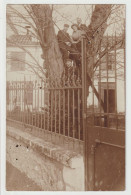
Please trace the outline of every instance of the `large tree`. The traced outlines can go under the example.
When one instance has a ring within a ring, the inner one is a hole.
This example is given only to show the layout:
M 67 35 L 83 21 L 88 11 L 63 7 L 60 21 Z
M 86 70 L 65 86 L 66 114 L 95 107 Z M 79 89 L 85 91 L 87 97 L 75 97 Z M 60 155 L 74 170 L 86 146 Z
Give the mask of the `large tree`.
M 18 9 L 13 6 L 9 5 L 8 8 L 10 12 L 7 11 L 7 23 L 16 35 L 18 32 L 17 27 L 20 27 L 20 23 L 19 25 L 12 21 L 11 22 L 11 18 L 12 12 L 16 17 L 20 17 L 25 25 L 30 25 L 32 29 L 32 35 L 36 37 L 39 41 L 42 49 L 43 54 L 42 54 L 44 61 L 44 67 L 50 75 L 52 80 L 57 78 L 58 80 L 60 79 L 64 69 L 64 65 L 61 53 L 59 47 L 54 27 L 55 25 L 59 28 L 55 22 L 53 16 L 54 6 L 46 4 L 35 4 L 31 5 L 23 5 L 26 14 L 21 13 Z M 118 13 L 118 8 L 119 10 L 120 5 L 112 5 L 105 4 L 103 5 L 95 5 L 92 10 L 90 14 L 90 19 L 89 24 L 87 28 L 87 34 L 86 38 L 87 42 L 87 79 L 88 83 L 87 88 L 87 96 L 89 92 L 89 86 L 92 86 L 94 93 L 99 100 L 99 95 L 92 82 L 93 73 L 99 65 L 102 57 L 108 52 L 114 49 L 114 47 L 120 47 L 121 44 L 123 44 L 123 37 L 108 48 L 105 46 L 101 52 L 101 44 L 103 40 L 104 35 L 110 23 L 117 23 L 118 21 L 115 14 L 117 11 L 117 18 L 120 18 L 120 13 Z M 43 71 L 41 67 L 34 58 L 37 67 L 38 67 L 41 72 Z M 86 10 L 87 16 L 89 15 L 88 10 Z M 35 67 L 31 66 L 33 70 L 33 72 Z M 67 17 L 64 15 L 61 16 L 65 18 Z M 112 15 L 115 20 L 111 19 Z M 28 17 L 24 16 L 28 13 Z M 26 49 L 18 45 L 22 49 Z M 31 55 L 29 52 L 28 50 L 28 54 Z M 35 73 L 37 72 L 35 68 Z M 103 104 L 101 100 L 101 105 Z M 21 26 L 23 28 L 22 23 Z M 84 4 L 83 7 L 84 10 Z

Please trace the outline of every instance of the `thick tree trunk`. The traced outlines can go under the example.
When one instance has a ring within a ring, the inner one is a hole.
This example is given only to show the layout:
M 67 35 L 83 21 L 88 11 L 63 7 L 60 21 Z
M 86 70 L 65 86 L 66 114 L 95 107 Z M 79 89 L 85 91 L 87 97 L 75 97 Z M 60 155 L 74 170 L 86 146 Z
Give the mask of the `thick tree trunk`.
M 90 25 L 89 25 L 87 30 L 88 34 L 87 55 L 87 63 L 88 67 L 87 68 L 88 74 L 91 78 L 92 76 L 93 71 L 92 70 L 96 67 L 93 67 L 94 61 L 94 60 L 96 57 L 96 55 L 99 55 L 101 47 L 100 48 L 101 44 L 103 37 L 103 36 L 107 28 L 107 21 L 109 16 L 111 12 L 111 6 L 113 5 L 96 5 L 94 10 L 92 14 Z
M 35 19 L 35 23 L 37 28 L 41 46 L 43 51 L 43 54 L 45 62 L 45 66 L 52 79 L 58 79 L 60 78 L 63 71 L 63 67 L 64 67 L 62 58 L 59 47 L 57 39 L 54 28 L 54 24 L 52 18 L 52 11 L 49 5 L 41 4 L 43 5 L 37 4 L 31 6 Z
M 45 65 L 48 70 L 53 77 L 53 79 L 55 74 L 58 79 L 60 77 L 63 71 L 63 66 L 64 68 L 62 57 L 60 52 L 58 43 L 57 38 L 55 34 L 54 25 L 52 18 L 52 11 L 50 5 L 40 4 L 31 5 L 31 6 L 35 19 L 35 23 L 37 28 L 41 46 L 43 51 L 43 55 L 45 60 Z M 93 11 L 90 24 L 87 29 L 88 42 L 87 47 L 88 47 L 87 56 L 87 62 L 88 66 L 87 70 L 90 77 L 92 76 L 92 67 L 94 62 L 93 58 L 98 54 L 99 54 L 100 46 L 103 36 L 107 27 L 107 20 L 111 12 L 111 5 L 96 5 L 94 11 Z
M 60 52 L 58 43 L 57 38 L 55 34 L 54 25 L 52 18 L 52 11 L 49 5 L 44 5 L 34 4 L 36 5 L 31 5 L 32 10 L 35 17 L 35 23 L 37 28 L 41 46 L 42 48 L 45 61 L 45 64 L 52 81 L 56 81 L 56 79 L 60 80 L 64 67 L 62 57 Z M 90 86 L 94 87 L 92 81 L 94 69 L 94 60 L 96 57 L 100 52 L 101 47 L 100 47 L 102 39 L 107 27 L 107 20 L 111 12 L 111 5 L 96 5 L 94 10 L 92 14 L 90 25 L 87 28 L 87 80 L 88 84 L 87 85 L 87 90 L 88 94 L 87 95 L 89 94 L 89 86 Z M 95 93 L 97 98 L 99 99 L 99 95 L 96 89 L 94 92 Z M 102 105 L 102 101 L 101 103 L 101 107 Z
M 87 84 L 87 97 L 89 94 L 89 86 L 91 86 L 98 100 L 100 99 L 100 97 L 98 91 L 95 89 L 93 81 L 94 79 L 94 70 L 96 67 L 94 66 L 96 57 L 98 55 L 101 53 L 101 43 L 105 32 L 107 28 L 107 22 L 108 18 L 111 13 L 111 5 L 96 5 L 94 11 L 93 11 L 90 24 L 87 29 L 87 40 L 88 38 L 87 45 Z M 100 101 L 100 104 L 104 111 L 104 104 L 102 98 Z

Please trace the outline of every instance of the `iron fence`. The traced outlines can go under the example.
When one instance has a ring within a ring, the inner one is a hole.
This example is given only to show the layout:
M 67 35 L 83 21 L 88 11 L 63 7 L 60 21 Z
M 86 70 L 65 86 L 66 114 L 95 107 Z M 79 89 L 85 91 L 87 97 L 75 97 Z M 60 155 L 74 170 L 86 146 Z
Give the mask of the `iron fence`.
M 93 60 L 95 65 L 94 67 L 93 65 L 90 71 L 92 76 L 91 80 L 91 84 L 89 88 L 89 94 L 87 100 L 87 126 L 95 126 L 117 130 L 121 130 L 124 131 L 125 129 L 125 73 L 125 37 L 124 32 L 123 34 L 117 37 L 116 35 L 114 36 L 106 36 L 105 42 L 102 44 L 97 57 L 95 55 Z M 102 55 L 103 51 L 106 47 L 106 51 L 104 55 Z
M 30 78 L 30 81 L 17 81 L 7 82 L 7 119 L 11 121 L 18 121 L 22 124 L 26 125 L 26 127 L 31 128 L 35 128 L 35 129 L 39 135 L 40 131 L 47 139 L 46 135 L 50 133 L 50 138 L 52 142 L 58 144 L 62 143 L 71 149 L 77 148 L 82 153 L 83 143 L 82 145 L 83 140 L 82 121 L 82 105 L 81 101 L 82 89 L 82 85 L 80 71 L 75 65 L 73 67 L 65 69 L 60 82 L 58 82 L 58 78 L 55 78 L 55 74 L 53 77 L 48 77 L 46 81 L 39 80 L 33 81 Z
M 101 45 L 100 53 L 94 54 L 93 59 L 94 65 L 91 66 L 89 71 L 88 64 L 86 65 L 86 51 L 84 47 L 88 46 L 84 38 L 82 41 L 82 65 L 79 67 L 72 63 L 74 66 L 65 68 L 61 79 L 59 80 L 55 75 L 47 77 L 46 81 L 38 80 L 25 79 L 22 81 L 7 81 L 7 120 L 15 122 L 17 121 L 35 130 L 36 135 L 41 134 L 39 135 L 49 139 L 56 144 L 62 144 L 71 149 L 75 149 L 80 152 L 83 152 L 83 141 L 85 137 L 84 129 L 84 125 L 92 127 L 92 132 L 94 127 L 106 128 L 116 130 L 124 131 L 125 127 L 125 49 L 124 44 L 119 43 L 119 37 L 113 36 L 111 37 L 106 37 L 106 40 Z M 85 82 L 85 65 L 87 69 L 87 79 Z M 88 97 L 85 97 L 85 90 L 88 90 Z M 103 56 L 103 48 L 106 48 L 106 52 Z M 86 118 L 86 123 L 83 123 L 83 118 Z M 85 87 L 82 83 L 86 83 Z

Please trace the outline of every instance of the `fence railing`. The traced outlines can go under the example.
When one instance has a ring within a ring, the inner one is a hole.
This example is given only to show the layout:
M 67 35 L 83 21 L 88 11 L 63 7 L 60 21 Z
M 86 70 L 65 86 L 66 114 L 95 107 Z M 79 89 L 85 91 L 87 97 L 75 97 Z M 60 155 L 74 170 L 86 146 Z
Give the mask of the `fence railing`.
M 82 107 L 83 96 L 82 91 L 83 91 L 82 80 L 84 76 L 82 69 L 82 66 L 77 66 L 73 64 L 73 67 L 66 67 L 60 80 L 54 76 L 48 77 L 46 81 L 40 80 L 35 81 L 27 78 L 22 81 L 13 81 L 7 82 L 7 119 L 24 124 L 36 129 L 36 135 L 40 133 L 45 137 L 50 134 L 50 140 L 56 144 L 63 144 L 63 145 L 81 152 L 83 152 L 83 142 L 84 138 L 83 121 L 83 114 L 82 109 L 86 110 L 87 126 L 107 127 L 111 129 L 119 129 L 123 131 L 125 128 L 125 50 L 124 46 L 117 48 L 116 46 L 112 47 L 112 51 L 109 50 L 102 58 L 100 53 L 95 55 L 93 60 L 96 67 L 90 67 L 90 77 L 91 83 L 87 80 L 89 93 L 87 100 L 87 105 L 86 109 Z M 109 44 L 117 42 L 116 36 L 109 39 L 106 38 L 105 46 L 108 50 Z M 101 52 L 103 52 L 103 45 L 101 45 Z
M 49 77 L 46 82 L 41 80 L 32 81 L 32 80 L 17 81 L 7 82 L 7 119 L 20 122 L 34 128 L 35 127 L 40 130 L 41 128 L 41 133 L 49 132 L 51 133 L 51 137 L 56 136 L 60 138 L 53 141 L 57 144 L 63 142 L 63 144 L 67 145 L 71 148 L 78 147 L 76 148 L 82 150 L 83 135 L 82 124 L 82 103 L 81 99 L 82 93 L 82 86 L 80 69 L 74 65 L 73 67 L 65 69 L 60 82 L 58 82 L 57 78 L 53 77 L 53 80 Z

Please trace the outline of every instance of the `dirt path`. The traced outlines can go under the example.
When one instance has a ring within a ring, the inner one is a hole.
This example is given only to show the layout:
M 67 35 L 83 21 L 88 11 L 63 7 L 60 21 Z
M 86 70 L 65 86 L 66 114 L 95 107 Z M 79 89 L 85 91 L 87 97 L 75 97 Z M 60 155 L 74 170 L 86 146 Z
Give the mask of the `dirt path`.
M 7 161 L 6 166 L 6 190 L 9 191 L 41 191 L 40 187 L 38 186 L 30 179 L 23 173 L 22 173 L 16 168 L 9 163 Z

